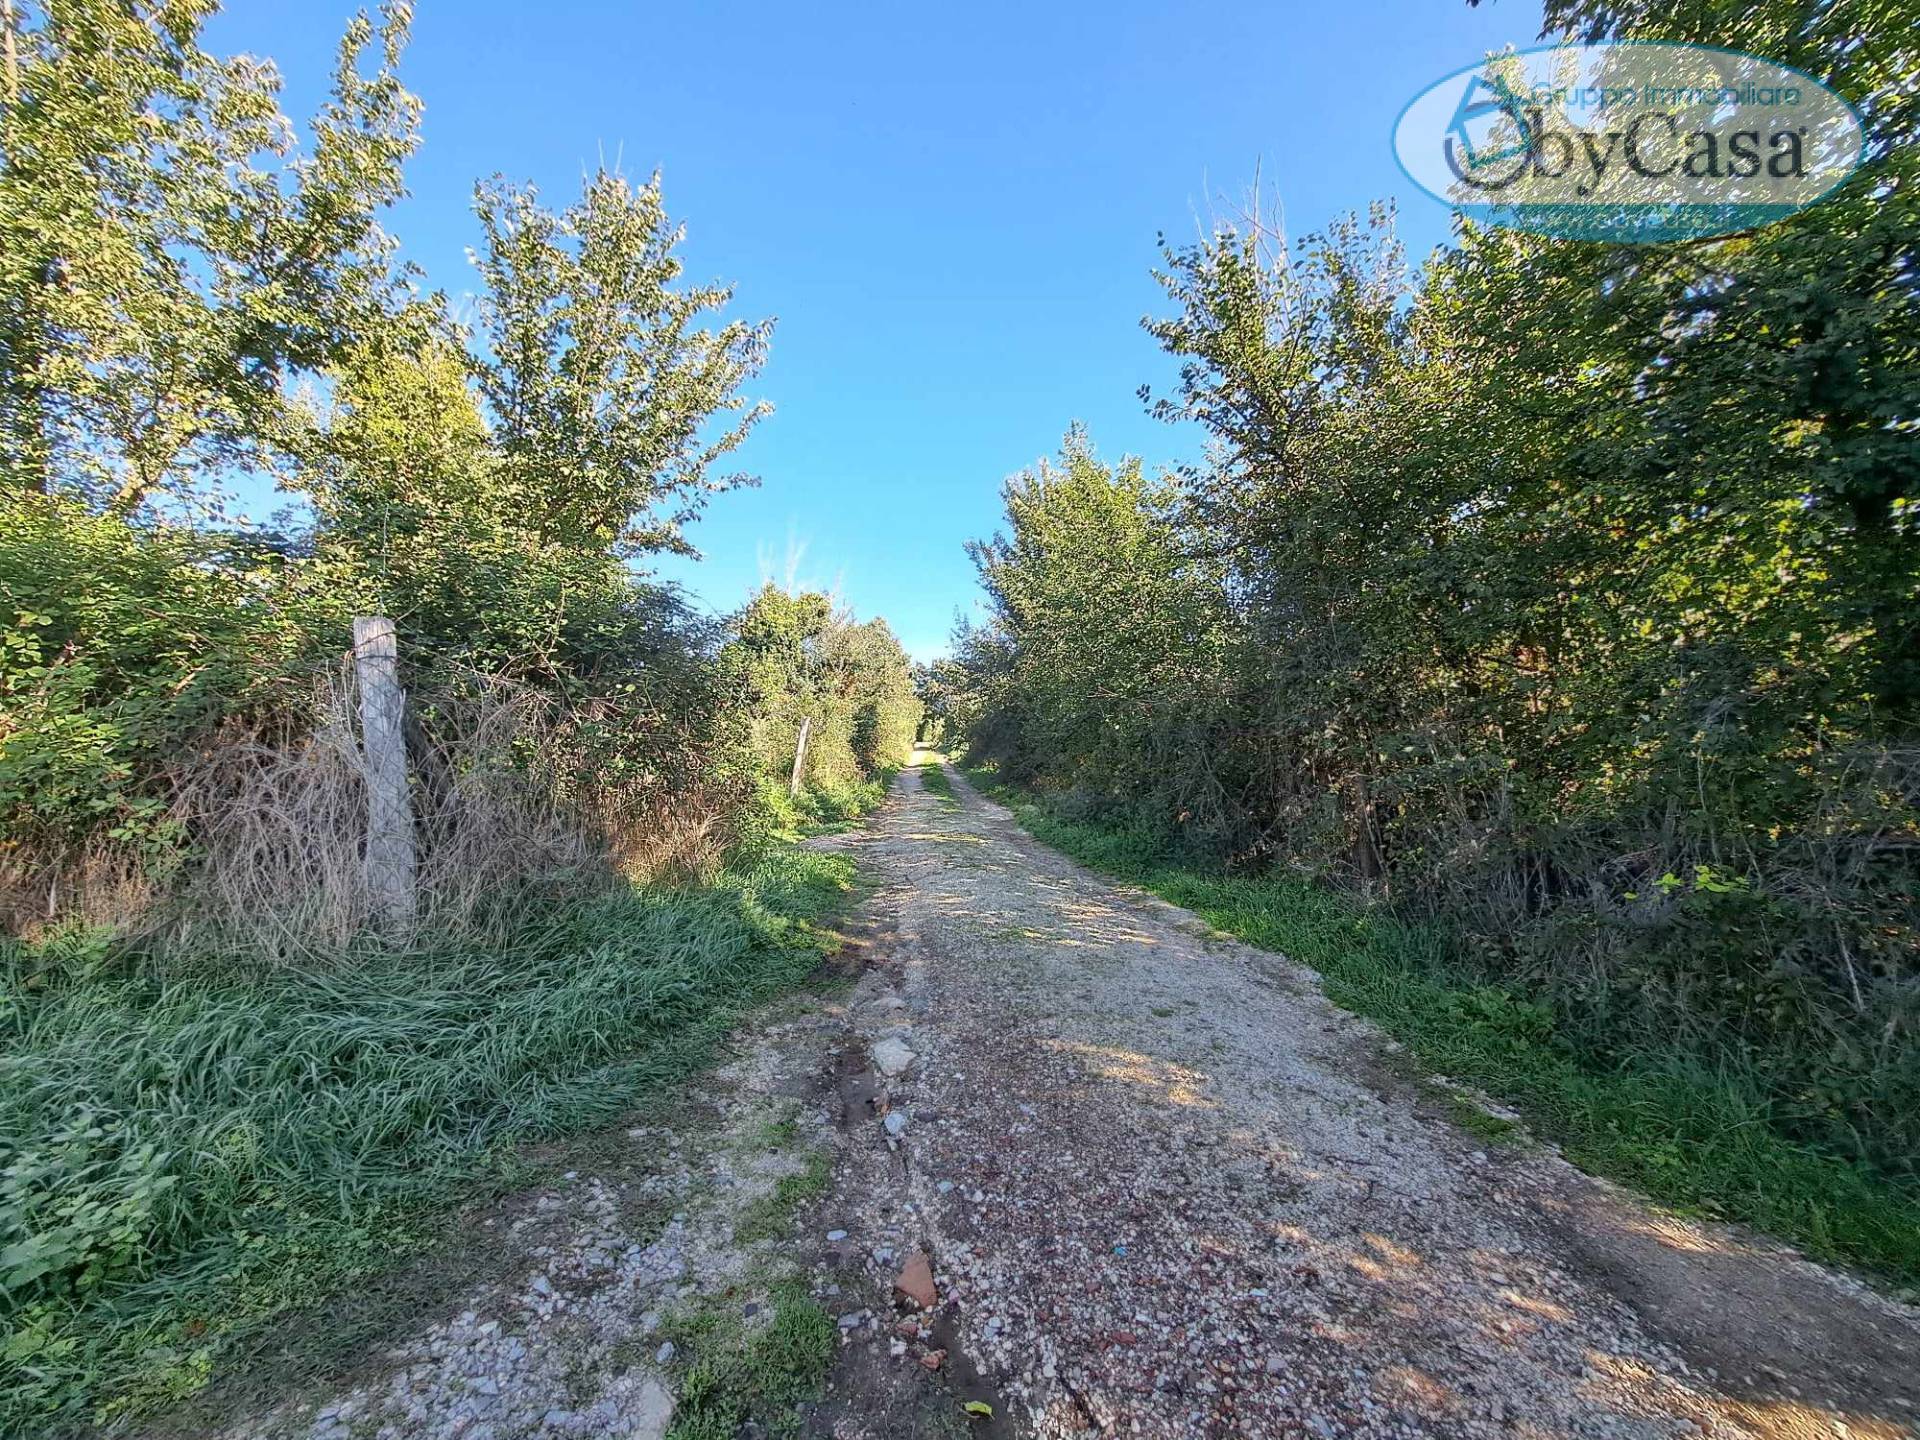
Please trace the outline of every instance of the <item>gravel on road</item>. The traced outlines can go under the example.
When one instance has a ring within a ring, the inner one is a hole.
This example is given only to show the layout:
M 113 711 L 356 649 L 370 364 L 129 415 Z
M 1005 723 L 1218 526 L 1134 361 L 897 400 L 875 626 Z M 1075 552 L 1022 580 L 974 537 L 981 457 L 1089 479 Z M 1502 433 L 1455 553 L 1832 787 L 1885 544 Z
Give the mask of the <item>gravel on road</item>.
M 957 805 L 907 773 L 879 822 L 846 842 L 875 880 L 893 951 L 863 984 L 853 1006 L 873 1049 L 881 1119 L 913 1118 L 878 1135 L 892 1163 L 840 1186 L 920 1225 L 908 1239 L 930 1255 L 942 1336 L 994 1391 L 1019 1430 L 1041 1436 L 1577 1436 L 1581 1437 L 1911 1434 L 1920 1397 L 1920 1326 L 1913 1311 L 1733 1228 L 1685 1223 L 1579 1173 L 1544 1145 L 1492 1146 L 1455 1126 L 1371 1026 L 1326 1001 L 1312 972 L 1213 932 L 1195 916 L 1091 874 L 1025 836 L 1009 813 L 949 774 Z M 881 1435 L 848 1419 L 832 1433 Z

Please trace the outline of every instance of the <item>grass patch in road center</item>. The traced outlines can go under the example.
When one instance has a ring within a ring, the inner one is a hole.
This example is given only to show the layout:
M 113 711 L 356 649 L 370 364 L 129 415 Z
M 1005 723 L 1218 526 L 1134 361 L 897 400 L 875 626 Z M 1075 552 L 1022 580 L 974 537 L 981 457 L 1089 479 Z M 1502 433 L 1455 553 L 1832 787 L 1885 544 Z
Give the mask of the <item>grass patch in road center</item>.
M 1583 1169 L 1621 1180 L 1682 1211 L 1748 1222 L 1792 1241 L 1817 1258 L 1856 1264 L 1911 1285 L 1920 1282 L 1920 1194 L 1846 1161 L 1795 1143 L 1770 1127 L 1762 1089 L 1725 1066 L 1711 1067 L 1685 1051 L 1635 1051 L 1605 1058 L 1579 1054 L 1556 1033 L 1551 1008 L 1467 974 L 1455 964 L 1447 936 L 1436 926 L 1409 923 L 1292 876 L 1225 876 L 1170 857 L 1143 836 L 1054 816 L 1033 799 L 998 784 L 990 772 L 968 771 L 973 785 L 1006 804 L 1029 833 L 1082 863 L 1192 911 L 1214 927 L 1315 969 L 1334 1003 L 1375 1020 L 1426 1068 L 1477 1087 L 1511 1107 Z M 1493 1125 L 1467 1124 L 1484 1139 Z
M 757 1422 L 756 1433 L 791 1434 L 794 1406 L 819 1394 L 836 1352 L 835 1323 L 808 1294 L 803 1283 L 795 1278 L 774 1286 L 767 1318 L 745 1318 L 738 1296 L 731 1293 L 667 1317 L 667 1334 L 677 1349 L 678 1405 L 667 1440 L 733 1440 L 747 1421 Z
M 735 1230 L 736 1238 L 744 1242 L 775 1238 L 785 1233 L 791 1220 L 802 1205 L 825 1194 L 831 1178 L 831 1157 L 825 1150 L 815 1149 L 808 1152 L 802 1171 L 780 1177 L 769 1194 L 751 1203 L 743 1212 Z
M 959 804 L 953 790 L 951 781 L 944 768 L 936 761 L 919 768 L 922 786 L 940 799 L 943 808 L 957 809 Z

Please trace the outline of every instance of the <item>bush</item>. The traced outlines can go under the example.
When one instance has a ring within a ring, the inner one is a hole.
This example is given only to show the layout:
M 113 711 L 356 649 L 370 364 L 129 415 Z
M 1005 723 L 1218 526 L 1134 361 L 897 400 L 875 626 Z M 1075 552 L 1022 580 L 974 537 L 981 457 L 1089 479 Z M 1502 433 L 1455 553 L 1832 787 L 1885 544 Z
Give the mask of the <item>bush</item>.
M 723 660 L 737 668 L 749 693 L 754 714 L 752 746 L 767 776 L 789 777 L 802 731 L 807 735 L 801 783 L 818 794 L 809 817 L 815 824 L 844 819 L 878 802 L 861 796 L 859 786 L 882 773 L 890 774 L 908 759 L 922 711 L 912 664 L 883 620 L 859 623 L 818 593 L 789 594 L 769 584 L 752 599 L 739 618 L 736 638 L 723 650 Z
M 800 812 L 784 787 L 762 775 L 757 781 L 752 796 L 733 816 L 734 852 L 743 862 L 752 863 L 769 853 L 784 839 L 798 834 L 801 823 Z
M 75 861 L 104 845 L 116 849 L 137 869 L 167 870 L 181 837 L 161 777 L 222 723 L 237 715 L 271 713 L 299 692 L 301 674 L 317 651 L 344 643 L 344 621 L 279 581 L 286 564 L 273 553 L 166 525 L 141 529 L 90 512 L 77 501 L 27 494 L 0 503 L 0 830 L 6 834 L 0 865 L 11 882 L 10 929 L 40 911 Z
M 894 770 L 889 770 L 871 779 L 815 785 L 802 790 L 795 803 L 796 811 L 806 823 L 816 827 L 840 826 L 855 820 L 877 808 L 885 798 Z

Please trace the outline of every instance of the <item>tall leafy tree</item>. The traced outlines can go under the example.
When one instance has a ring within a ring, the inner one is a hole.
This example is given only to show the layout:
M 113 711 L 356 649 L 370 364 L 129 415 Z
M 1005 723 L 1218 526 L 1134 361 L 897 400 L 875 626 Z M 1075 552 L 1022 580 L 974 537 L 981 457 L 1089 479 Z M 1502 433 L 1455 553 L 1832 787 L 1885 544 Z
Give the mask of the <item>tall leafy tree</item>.
M 603 550 L 627 558 L 665 550 L 688 552 L 683 530 L 712 494 L 749 482 L 748 476 L 716 470 L 770 407 L 745 401 L 739 389 L 763 364 L 771 325 L 734 320 L 711 327 L 701 323 L 731 300 L 726 286 L 682 284 L 683 263 L 675 252 L 684 232 L 667 216 L 658 175 L 640 187 L 604 170 L 589 179 L 579 202 L 558 213 L 542 208 L 534 191 L 496 181 L 479 188 L 475 203 L 487 243 L 475 259 L 484 283 L 480 380 L 507 489 L 542 540 L 571 548 Z
M 300 478 L 322 519 L 322 553 L 417 637 L 485 664 L 525 666 L 551 678 L 619 670 L 622 659 L 657 658 L 643 629 L 658 607 L 632 568 L 662 550 L 689 551 L 683 531 L 709 495 L 749 479 L 714 470 L 765 411 L 739 394 L 764 357 L 769 325 L 709 320 L 730 298 L 724 287 L 686 285 L 657 178 L 637 190 L 616 174 L 590 178 L 578 202 L 561 213 L 544 208 L 533 191 L 496 182 L 480 187 L 476 204 L 485 243 L 474 259 L 483 280 L 477 335 L 452 322 L 440 297 L 410 305 L 348 352 L 335 372 L 327 424 Z
M 869 777 L 906 760 L 922 713 L 911 660 L 883 620 L 859 621 L 818 592 L 790 593 L 770 583 L 757 592 L 740 613 L 722 659 L 740 675 L 754 722 L 756 751 L 767 774 L 786 776 L 804 724 L 808 735 L 801 778 L 830 790 Z
M 1018 722 L 1001 728 L 1002 758 L 1016 771 L 1165 798 L 1166 784 L 1179 770 L 1166 763 L 1175 749 L 1202 750 L 1195 737 L 1214 711 L 1225 610 L 1213 566 L 1174 525 L 1175 487 L 1146 476 L 1135 457 L 1110 465 L 1100 461 L 1086 432 L 1076 426 L 1065 438 L 1059 457 L 1012 477 L 1003 488 L 1007 524 L 1001 534 L 969 547 L 991 607 L 990 629 L 967 638 L 966 650 L 980 658 L 1005 646 L 1013 669 L 996 681 L 1004 702 L 1018 707 Z
M 297 376 L 326 368 L 380 319 L 392 291 L 391 247 L 377 216 L 401 194 L 401 165 L 415 146 L 419 105 L 396 78 L 410 13 L 401 3 L 351 22 L 341 44 L 330 94 L 301 145 L 278 106 L 279 78 L 270 64 L 248 56 L 214 57 L 199 42 L 214 0 L 25 0 L 6 9 L 6 83 L 0 101 L 0 477 L 15 490 L 75 489 L 97 506 L 125 514 L 229 466 L 278 466 L 302 425 L 291 391 Z

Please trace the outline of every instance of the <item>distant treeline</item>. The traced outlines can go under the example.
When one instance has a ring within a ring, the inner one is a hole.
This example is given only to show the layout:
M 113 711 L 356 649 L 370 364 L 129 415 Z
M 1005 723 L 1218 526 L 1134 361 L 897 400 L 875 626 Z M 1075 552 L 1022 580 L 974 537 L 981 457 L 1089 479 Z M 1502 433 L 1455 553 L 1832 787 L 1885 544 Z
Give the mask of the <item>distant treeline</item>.
M 1920 270 L 1914 31 L 1899 12 L 1786 4 L 1555 3 L 1548 29 L 1597 37 L 1693 41 L 1757 52 L 1814 73 L 1856 104 L 1867 129 L 1866 163 L 1842 189 L 1790 220 L 1724 239 L 1631 248 L 1465 226 L 1410 279 L 1384 210 L 1290 241 L 1249 212 L 1163 257 L 1171 313 L 1147 327 L 1181 365 L 1178 393 L 1152 401 L 1157 414 L 1200 421 L 1213 441 L 1207 465 L 1160 478 L 1101 461 L 1077 429 L 1058 458 L 1007 483 L 1005 531 L 973 548 L 992 614 L 962 634 L 938 698 L 977 756 L 1073 811 L 1237 868 L 1300 870 L 1447 923 L 1460 964 L 1553 1008 L 1555 1033 L 1596 1065 L 1643 1055 L 1750 1075 L 1779 1130 L 1912 1183 L 1920 1151 Z

